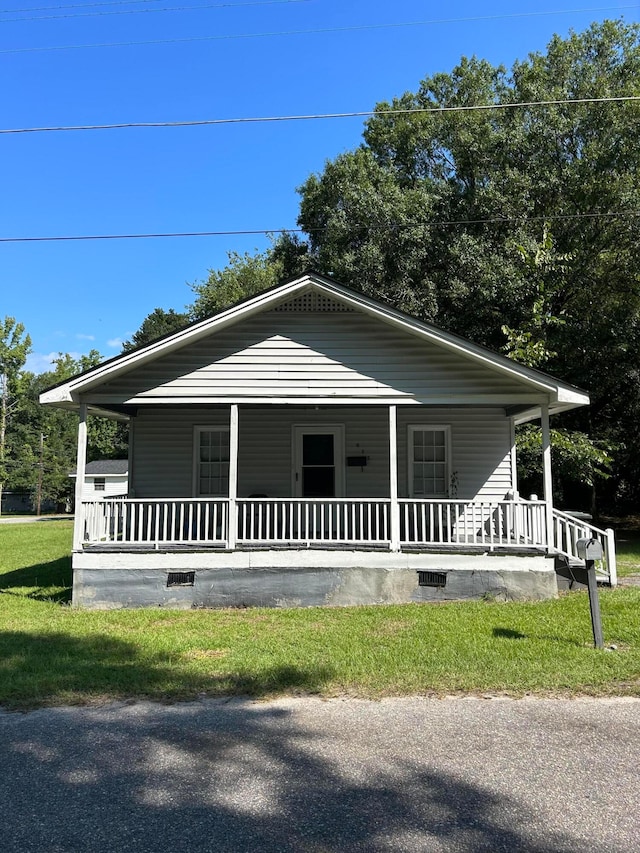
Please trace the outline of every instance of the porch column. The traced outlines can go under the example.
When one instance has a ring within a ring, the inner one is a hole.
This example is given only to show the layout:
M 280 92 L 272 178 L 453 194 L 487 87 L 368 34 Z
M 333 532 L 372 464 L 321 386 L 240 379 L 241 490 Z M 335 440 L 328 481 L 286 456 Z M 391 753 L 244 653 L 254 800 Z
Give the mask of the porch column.
M 397 437 L 397 406 L 389 405 L 389 481 L 390 503 L 390 547 L 392 551 L 400 551 L 400 513 L 398 501 Z
M 230 404 L 230 430 L 229 483 L 229 499 L 228 532 L 227 540 L 229 549 L 235 549 L 236 545 L 237 531 L 237 484 L 238 462 L 238 404 Z
M 553 527 L 553 507 L 552 484 L 551 449 L 550 434 L 549 409 L 548 405 L 542 405 L 541 411 L 542 452 L 543 456 L 543 491 L 545 502 L 545 514 L 547 534 L 547 547 L 552 550 L 555 546 L 555 539 Z
M 82 503 L 86 466 L 87 444 L 87 404 L 81 402 L 79 412 L 75 492 L 75 505 L 73 551 L 81 551 L 84 537 L 84 515 Z
M 510 438 L 511 446 L 510 453 L 511 475 L 511 484 L 514 500 L 516 500 L 518 496 L 517 456 L 516 443 L 515 421 L 512 417 L 510 420 Z

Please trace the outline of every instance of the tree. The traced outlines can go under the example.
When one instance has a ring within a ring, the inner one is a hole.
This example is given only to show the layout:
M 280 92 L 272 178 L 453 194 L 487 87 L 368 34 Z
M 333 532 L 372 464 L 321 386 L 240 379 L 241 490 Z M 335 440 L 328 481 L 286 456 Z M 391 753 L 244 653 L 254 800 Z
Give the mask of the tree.
M 168 311 L 158 307 L 146 317 L 138 331 L 133 334 L 131 340 L 123 343 L 123 351 L 127 352 L 146 345 L 163 336 L 177 331 L 183 328 L 190 322 L 189 314 L 176 312 L 173 308 Z
M 271 287 L 286 279 L 292 278 L 303 273 L 308 264 L 308 246 L 294 235 L 283 234 L 273 241 L 271 247 L 264 252 L 255 254 L 228 252 L 229 264 L 220 270 L 209 270 L 208 278 L 204 281 L 195 283 L 191 286 L 196 296 L 195 302 L 190 306 L 190 317 L 195 320 L 202 319 Z
M 14 488 L 29 490 L 34 496 L 38 489 L 42 500 L 50 500 L 63 507 L 73 494 L 73 483 L 69 476 L 76 463 L 77 430 L 78 420 L 74 412 L 41 406 L 38 398 L 42 391 L 99 363 L 102 357 L 95 349 L 77 360 L 68 354 L 60 353 L 51 370 L 38 375 L 24 374 L 24 392 L 21 406 L 14 420 L 9 438 L 14 462 L 11 473 L 11 483 Z M 127 457 L 127 433 L 124 424 L 102 418 L 90 418 L 88 422 L 87 460 Z
M 15 413 L 19 404 L 21 388 L 21 372 L 31 348 L 31 339 L 26 335 L 24 325 L 16 322 L 15 318 L 6 316 L 0 324 L 0 512 L 3 489 L 8 476 L 7 465 L 7 431 L 12 417 Z
M 465 59 L 451 72 L 424 79 L 417 92 L 380 105 L 366 126 L 361 147 L 336 158 L 302 185 L 299 223 L 309 237 L 311 263 L 357 288 L 372 289 L 401 307 L 495 349 L 503 349 L 505 329 L 510 353 L 591 391 L 592 407 L 566 416 L 563 422 L 595 441 L 617 446 L 617 494 L 609 483 L 610 497 L 640 501 L 640 445 L 636 439 L 640 420 L 640 275 L 637 212 L 640 208 L 640 146 L 636 145 L 640 104 L 636 101 L 563 105 L 563 101 L 640 95 L 640 26 L 607 21 L 564 39 L 554 36 L 545 54 L 532 54 L 508 71 L 477 58 Z M 508 108 L 445 112 L 442 108 L 484 105 L 514 104 Z M 389 110 L 438 110 L 412 114 L 389 114 Z M 549 221 L 554 240 L 543 229 Z M 559 102 L 524 106 L 538 101 Z

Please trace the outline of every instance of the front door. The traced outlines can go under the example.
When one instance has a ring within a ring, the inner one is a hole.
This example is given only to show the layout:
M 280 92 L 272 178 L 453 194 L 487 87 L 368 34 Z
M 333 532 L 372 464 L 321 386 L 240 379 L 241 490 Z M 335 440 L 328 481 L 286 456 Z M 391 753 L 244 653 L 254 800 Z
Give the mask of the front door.
M 332 498 L 344 495 L 343 426 L 294 426 L 294 489 L 296 497 L 311 498 Z

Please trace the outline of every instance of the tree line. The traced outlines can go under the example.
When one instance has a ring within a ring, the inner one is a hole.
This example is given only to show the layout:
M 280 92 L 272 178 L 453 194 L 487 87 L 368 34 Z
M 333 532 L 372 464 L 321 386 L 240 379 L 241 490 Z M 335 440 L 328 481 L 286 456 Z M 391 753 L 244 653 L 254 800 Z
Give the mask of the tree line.
M 557 417 L 553 432 L 557 498 L 564 503 L 596 504 L 609 511 L 630 512 L 640 500 L 640 276 L 638 223 L 640 215 L 640 101 L 618 99 L 640 97 L 640 26 L 607 20 L 564 38 L 555 35 L 544 52 L 531 54 L 507 69 L 476 57 L 463 58 L 453 70 L 423 79 L 416 90 L 377 105 L 357 148 L 334 157 L 300 186 L 299 234 L 280 234 L 263 253 L 230 254 L 227 265 L 192 285 L 195 300 L 182 311 L 154 309 L 124 349 L 136 347 L 311 268 L 428 321 L 590 391 L 592 406 Z M 540 432 L 529 426 L 518 435 L 523 490 L 538 488 Z M 61 380 L 65 370 L 77 368 L 66 359 L 48 376 L 30 378 L 26 384 Z M 30 412 L 31 423 L 56 415 Z M 9 444 L 15 440 L 15 427 L 6 432 Z

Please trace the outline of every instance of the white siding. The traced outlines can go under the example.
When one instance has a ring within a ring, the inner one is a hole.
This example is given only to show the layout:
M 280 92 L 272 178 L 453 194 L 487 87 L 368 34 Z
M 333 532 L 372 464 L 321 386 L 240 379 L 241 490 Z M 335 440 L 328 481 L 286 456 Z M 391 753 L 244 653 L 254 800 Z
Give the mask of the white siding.
M 85 481 L 81 496 L 85 500 L 100 500 L 106 497 L 117 495 L 126 495 L 128 490 L 128 478 L 126 474 L 122 475 L 102 475 L 98 474 L 94 475 L 90 474 L 85 476 Z M 105 482 L 105 487 L 102 491 L 95 488 L 95 480 L 103 478 Z
M 202 400 L 283 397 L 289 398 L 372 399 L 407 402 L 451 399 L 465 395 L 475 398 L 497 395 L 506 402 L 523 396 L 534 399 L 537 393 L 525 385 L 478 362 L 358 313 L 332 313 L 287 314 L 271 311 L 231 327 L 103 385 L 87 399 L 98 401 Z
M 291 474 L 293 425 L 343 424 L 345 428 L 345 456 L 368 456 L 366 467 L 346 467 L 346 496 L 351 497 L 386 497 L 389 493 L 388 408 L 381 406 L 315 408 L 311 406 L 239 406 L 239 495 L 264 494 L 270 497 L 290 497 L 294 494 Z M 398 412 L 398 441 L 399 495 L 407 497 L 407 428 L 409 424 L 424 423 L 451 424 L 452 471 L 457 475 L 457 494 L 451 496 L 469 500 L 477 496 L 503 498 L 511 487 L 509 421 L 501 408 L 475 408 L 414 407 Z M 136 497 L 185 497 L 193 495 L 193 438 L 195 425 L 228 425 L 229 406 L 215 407 L 151 407 L 141 409 L 135 424 L 133 489 Z

